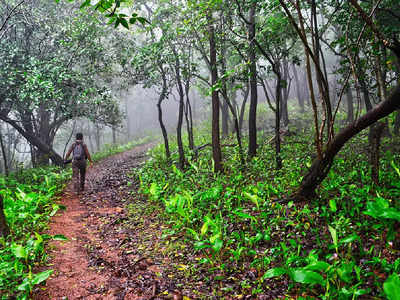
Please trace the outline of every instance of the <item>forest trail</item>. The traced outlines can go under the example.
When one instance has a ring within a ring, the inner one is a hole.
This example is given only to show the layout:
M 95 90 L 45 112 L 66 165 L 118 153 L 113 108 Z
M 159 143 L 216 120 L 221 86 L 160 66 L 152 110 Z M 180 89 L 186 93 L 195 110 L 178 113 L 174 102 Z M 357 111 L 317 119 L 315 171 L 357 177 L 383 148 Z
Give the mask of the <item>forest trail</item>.
M 54 272 L 45 285 L 36 289 L 33 296 L 34 299 L 147 299 L 154 298 L 160 291 L 174 289 L 163 279 L 161 267 L 162 262 L 156 262 L 151 257 L 142 255 L 143 248 L 156 249 L 161 235 L 161 226 L 147 217 L 140 219 L 144 213 L 136 210 L 139 205 L 145 211 L 146 206 L 136 193 L 139 183 L 137 178 L 131 178 L 132 169 L 138 166 L 146 160 L 145 152 L 153 145 L 147 144 L 105 159 L 95 164 L 88 170 L 86 191 L 80 195 L 73 193 L 71 183 L 67 186 L 61 198 L 61 204 L 66 206 L 66 210 L 59 212 L 52 220 L 48 234 L 64 234 L 69 241 L 55 241 L 50 244 L 50 259 L 47 268 L 52 268 Z M 142 215 L 136 221 L 128 217 L 127 208 Z

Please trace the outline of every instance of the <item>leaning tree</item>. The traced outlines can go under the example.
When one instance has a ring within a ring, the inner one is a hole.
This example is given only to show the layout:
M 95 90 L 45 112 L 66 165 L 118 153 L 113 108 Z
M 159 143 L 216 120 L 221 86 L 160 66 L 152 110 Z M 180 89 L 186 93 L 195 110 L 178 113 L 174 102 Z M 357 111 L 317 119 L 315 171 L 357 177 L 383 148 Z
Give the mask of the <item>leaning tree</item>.
M 379 104 L 335 134 L 333 128 L 334 118 L 330 121 L 325 119 L 328 133 L 327 142 L 322 146 L 322 132 L 319 132 L 320 135 L 317 141 L 318 153 L 307 173 L 302 179 L 299 189 L 294 194 L 293 199 L 309 199 L 315 196 L 315 190 L 320 185 L 327 175 L 334 161 L 336 155 L 348 141 L 363 130 L 400 108 L 400 86 L 398 83 L 397 86 L 393 87 L 392 92 L 386 99 Z M 305 28 L 301 17 L 302 9 L 299 0 L 290 3 L 294 4 L 292 8 L 284 0 L 279 0 L 281 5 L 304 45 L 306 56 L 310 58 L 320 76 L 321 84 L 320 93 L 326 106 L 330 104 L 327 99 L 326 88 L 324 81 L 323 74 L 319 68 L 321 64 L 316 53 L 312 48 L 307 38 Z M 353 17 L 356 16 L 362 22 L 366 24 L 373 39 L 385 47 L 391 50 L 398 60 L 400 60 L 400 44 L 398 40 L 399 32 L 391 32 L 392 36 L 388 39 L 380 26 L 369 16 L 372 15 L 364 11 L 358 4 L 356 0 L 351 0 L 351 5 L 354 10 Z M 315 0 L 313 0 L 308 8 L 314 11 L 310 15 L 315 15 Z M 297 12 L 300 17 L 300 22 L 298 23 L 294 15 L 293 10 Z M 314 32 L 314 38 L 319 38 L 318 34 Z M 316 126 L 315 130 L 317 134 L 320 127 Z

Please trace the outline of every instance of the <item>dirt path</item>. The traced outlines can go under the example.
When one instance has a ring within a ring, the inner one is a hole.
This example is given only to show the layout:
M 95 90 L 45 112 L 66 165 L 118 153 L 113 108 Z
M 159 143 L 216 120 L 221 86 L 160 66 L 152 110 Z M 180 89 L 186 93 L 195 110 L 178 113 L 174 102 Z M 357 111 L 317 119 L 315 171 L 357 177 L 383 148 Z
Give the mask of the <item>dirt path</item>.
M 78 196 L 73 193 L 71 183 L 66 189 L 62 198 L 61 203 L 67 207 L 66 211 L 62 211 L 51 221 L 49 234 L 64 234 L 69 241 L 59 241 L 51 243 L 50 260 L 48 266 L 54 269 L 53 275 L 47 280 L 46 285 L 35 290 L 34 299 L 145 299 L 154 298 L 162 289 L 171 290 L 162 279 L 160 267 L 150 257 L 142 256 L 134 239 L 141 238 L 140 247 L 143 247 L 143 239 L 148 240 L 148 247 L 154 247 L 158 241 L 156 237 L 161 235 L 161 227 L 156 224 L 140 224 L 128 217 L 127 209 L 133 209 L 137 198 L 138 183 L 136 178 L 129 178 L 131 170 L 141 164 L 145 158 L 145 153 L 150 145 L 144 145 L 101 161 L 88 170 L 86 191 Z M 137 235 L 138 230 L 142 233 L 149 229 L 149 236 Z

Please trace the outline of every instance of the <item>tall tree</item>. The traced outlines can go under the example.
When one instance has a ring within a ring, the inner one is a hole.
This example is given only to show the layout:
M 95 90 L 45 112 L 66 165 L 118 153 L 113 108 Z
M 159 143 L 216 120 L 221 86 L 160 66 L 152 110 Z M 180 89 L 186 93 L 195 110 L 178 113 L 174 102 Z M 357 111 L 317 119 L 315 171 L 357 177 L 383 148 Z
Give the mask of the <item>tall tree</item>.
M 211 76 L 211 82 L 212 92 L 211 96 L 212 100 L 212 146 L 213 150 L 214 170 L 216 172 L 222 172 L 222 158 L 220 142 L 220 134 L 219 115 L 220 108 L 218 90 L 217 92 L 216 86 L 218 82 L 217 61 L 217 51 L 216 47 L 214 21 L 212 14 L 212 8 L 209 8 L 207 12 L 208 31 L 209 39 L 209 46 L 210 52 L 209 57 Z

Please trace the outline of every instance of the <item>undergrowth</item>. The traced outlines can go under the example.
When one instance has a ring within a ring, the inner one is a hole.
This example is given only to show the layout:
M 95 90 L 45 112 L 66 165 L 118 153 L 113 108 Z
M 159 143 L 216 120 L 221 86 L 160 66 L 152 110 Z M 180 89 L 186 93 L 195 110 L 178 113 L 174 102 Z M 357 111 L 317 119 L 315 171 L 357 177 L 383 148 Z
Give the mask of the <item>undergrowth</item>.
M 368 144 L 366 135 L 360 135 L 351 141 L 336 158 L 332 169 L 318 191 L 319 198 L 309 202 L 291 202 L 283 205 L 278 202 L 297 188 L 306 169 L 311 166 L 312 137 L 308 132 L 284 138 L 282 150 L 283 169 L 275 170 L 273 145 L 259 141 L 258 155 L 244 166 L 240 164 L 238 149 L 233 147 L 223 147 L 224 172 L 214 175 L 210 148 L 204 148 L 197 157 L 192 153 L 186 156 L 188 165 L 183 171 L 176 167 L 177 158 L 175 154 L 170 163 L 165 160 L 162 144 L 152 150 L 151 157 L 140 172 L 141 190 L 153 203 L 162 203 L 169 227 L 165 235 L 178 235 L 184 233 L 185 241 L 201 259 L 194 262 L 205 274 L 204 279 L 214 287 L 215 296 L 225 296 L 262 295 L 274 289 L 284 289 L 282 293 L 302 298 L 335 299 L 355 299 L 363 295 L 380 298 L 399 299 L 400 291 L 400 244 L 399 240 L 400 216 L 400 155 L 398 139 L 385 139 L 383 143 L 379 187 L 371 182 L 368 158 Z M 196 143 L 201 144 L 204 137 L 198 138 Z
M 46 241 L 52 239 L 64 241 L 65 237 L 60 235 L 50 236 L 46 234 L 40 234 L 46 229 L 49 219 L 63 206 L 56 204 L 54 200 L 63 188 L 65 183 L 70 177 L 69 171 L 51 167 L 22 170 L 12 174 L 8 177 L 0 177 L 1 194 L 4 202 L 4 211 L 10 230 L 10 235 L 5 239 L 0 237 L 0 295 L 2 299 L 9 299 L 13 297 L 20 299 L 29 299 L 33 287 L 47 279 L 51 275 L 52 269 L 33 274 L 34 267 L 45 261 L 46 255 L 44 248 Z

